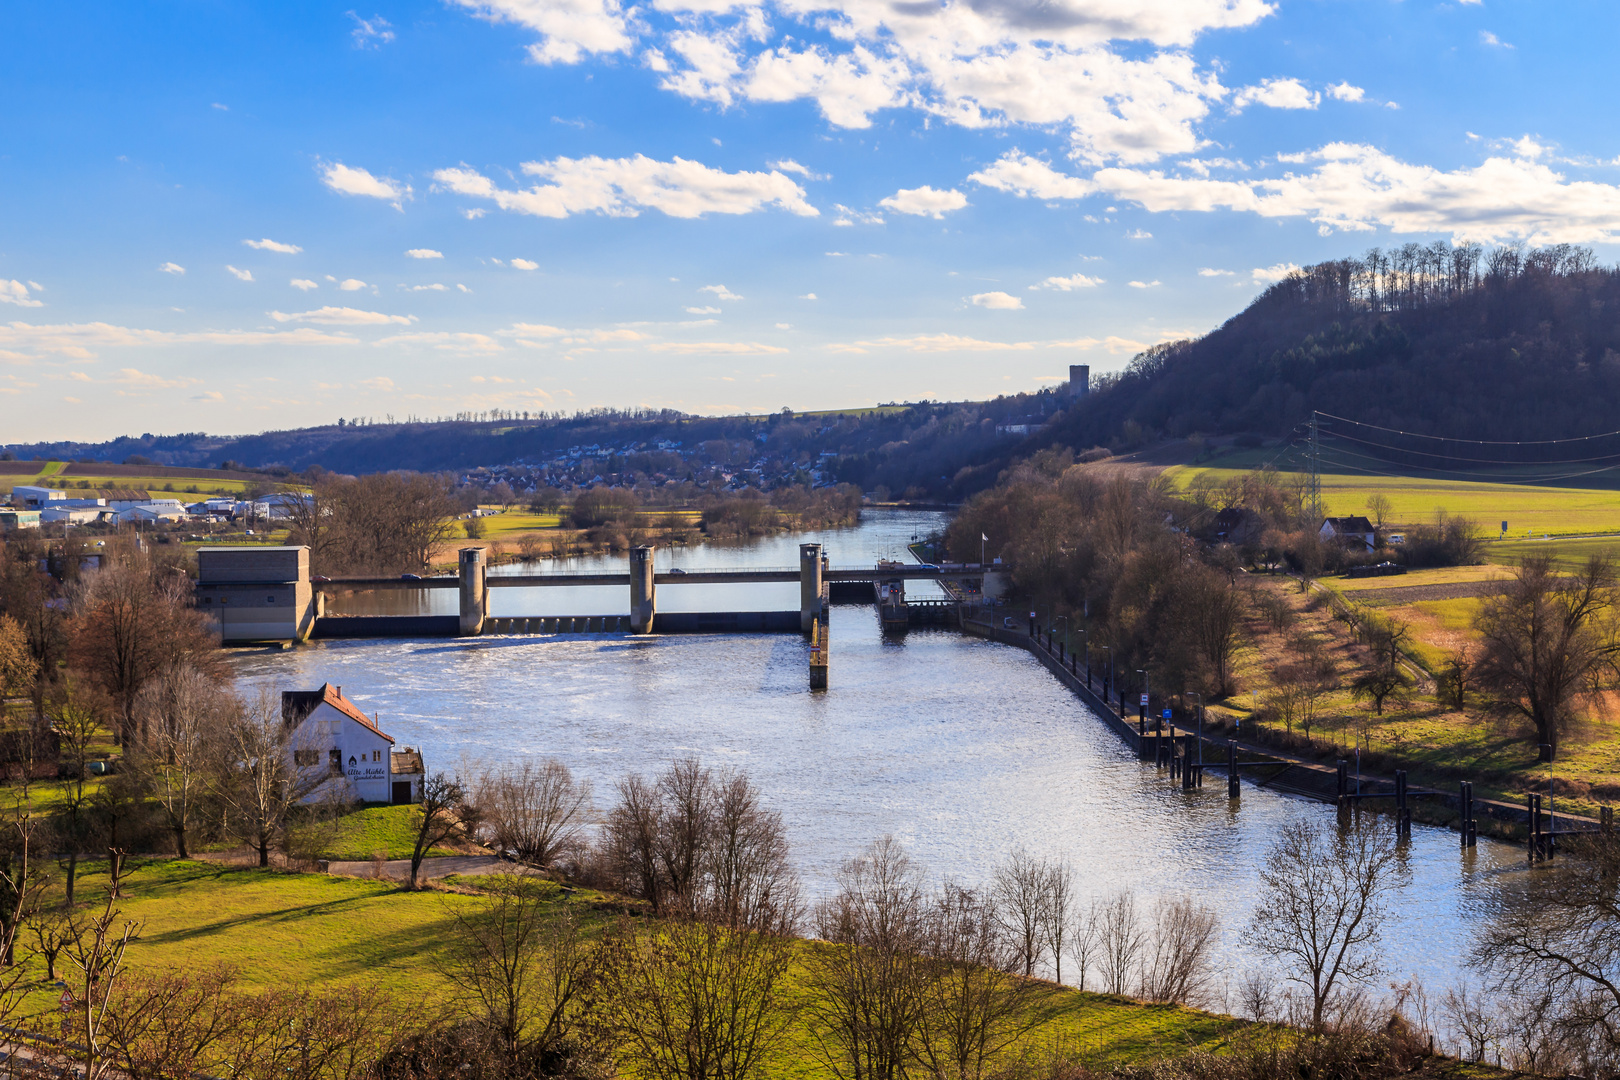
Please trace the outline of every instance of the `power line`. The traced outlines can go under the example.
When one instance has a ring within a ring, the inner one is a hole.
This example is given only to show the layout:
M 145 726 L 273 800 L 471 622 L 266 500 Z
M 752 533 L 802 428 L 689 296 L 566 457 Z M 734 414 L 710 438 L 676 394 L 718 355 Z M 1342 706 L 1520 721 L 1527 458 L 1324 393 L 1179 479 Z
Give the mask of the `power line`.
M 1584 436 L 1549 440 L 1527 440 L 1505 441 L 1463 439 L 1412 432 L 1362 422 L 1315 410 L 1314 414 L 1331 420 L 1335 420 L 1389 433 L 1436 441 L 1478 445 L 1519 446 L 1548 445 L 1590 441 L 1598 439 L 1620 436 L 1620 430 Z

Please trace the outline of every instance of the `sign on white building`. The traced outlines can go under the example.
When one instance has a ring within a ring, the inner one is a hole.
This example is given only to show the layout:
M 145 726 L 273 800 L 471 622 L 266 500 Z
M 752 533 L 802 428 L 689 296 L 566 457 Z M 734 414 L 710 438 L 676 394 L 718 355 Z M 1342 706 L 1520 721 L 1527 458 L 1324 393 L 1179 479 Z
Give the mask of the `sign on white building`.
M 304 778 L 326 774 L 302 802 L 355 801 L 374 803 L 409 802 L 413 793 L 409 779 L 404 782 L 404 798 L 396 799 L 391 766 L 394 739 L 380 730 L 375 719 L 370 718 L 351 701 L 342 695 L 342 688 L 324 683 L 318 690 L 282 692 L 283 719 L 294 731 L 292 740 L 294 765 Z

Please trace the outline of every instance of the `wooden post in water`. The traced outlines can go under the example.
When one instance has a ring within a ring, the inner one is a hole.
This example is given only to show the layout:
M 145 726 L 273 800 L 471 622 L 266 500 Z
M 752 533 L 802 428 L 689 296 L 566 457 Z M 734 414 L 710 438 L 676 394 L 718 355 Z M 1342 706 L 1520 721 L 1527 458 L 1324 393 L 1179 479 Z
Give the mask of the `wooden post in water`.
M 1341 811 L 1347 807 L 1348 784 L 1347 762 L 1341 758 L 1336 764 L 1336 804 Z
M 1474 817 L 1472 782 L 1462 781 L 1460 785 L 1459 799 L 1460 817 L 1459 828 L 1461 835 L 1461 847 L 1466 849 L 1475 847 L 1477 842 L 1477 824 Z
M 1397 838 L 1405 840 L 1410 840 L 1411 818 L 1407 797 L 1407 776 L 1405 770 L 1395 770 L 1396 798 L 1396 824 Z
M 1230 800 L 1236 800 L 1240 798 L 1241 790 L 1241 784 L 1238 765 L 1238 749 L 1235 741 L 1228 741 L 1228 795 Z

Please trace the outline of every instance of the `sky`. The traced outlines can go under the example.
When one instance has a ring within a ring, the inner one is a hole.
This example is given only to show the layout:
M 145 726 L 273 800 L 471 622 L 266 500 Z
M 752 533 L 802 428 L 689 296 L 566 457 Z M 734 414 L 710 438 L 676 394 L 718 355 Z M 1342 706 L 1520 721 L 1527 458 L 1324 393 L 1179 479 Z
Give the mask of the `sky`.
M 1608 264 L 1620 256 L 1620 122 L 1610 104 L 1620 5 L 1579 0 L 862 0 L 373 0 L 362 5 L 173 0 L 165 3 L 9 4 L 0 56 L 0 443 L 193 431 L 232 434 L 370 418 L 436 417 L 464 411 L 668 407 L 695 413 L 830 409 L 897 400 L 985 398 L 1059 383 L 1073 362 L 1113 371 L 1150 344 L 1209 331 L 1294 267 L 1406 242 L 1584 243 Z

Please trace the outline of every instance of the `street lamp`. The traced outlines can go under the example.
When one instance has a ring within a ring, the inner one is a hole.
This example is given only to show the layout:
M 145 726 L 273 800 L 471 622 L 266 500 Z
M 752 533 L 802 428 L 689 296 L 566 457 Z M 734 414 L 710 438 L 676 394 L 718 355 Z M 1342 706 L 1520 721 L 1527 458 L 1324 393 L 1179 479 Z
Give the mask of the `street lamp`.
M 1068 619 L 1067 615 L 1060 615 L 1056 616 L 1056 621 L 1062 621 L 1064 625 L 1064 633 L 1059 656 L 1060 662 L 1065 659 L 1069 644 L 1068 631 Z
M 1147 669 L 1136 669 L 1136 673 L 1143 675 L 1141 710 L 1140 716 L 1144 723 L 1151 705 L 1151 700 L 1149 678 Z
M 1198 766 L 1204 765 L 1203 756 L 1202 723 L 1204 710 L 1201 693 L 1190 691 L 1184 691 L 1184 694 L 1198 698 L 1198 707 L 1196 715 L 1196 727 L 1199 752 Z
M 1111 646 L 1100 646 L 1098 647 L 1108 653 L 1108 671 L 1104 689 L 1104 698 L 1106 702 L 1108 694 L 1114 689 L 1114 679 L 1113 675 L 1114 669 L 1112 650 Z

